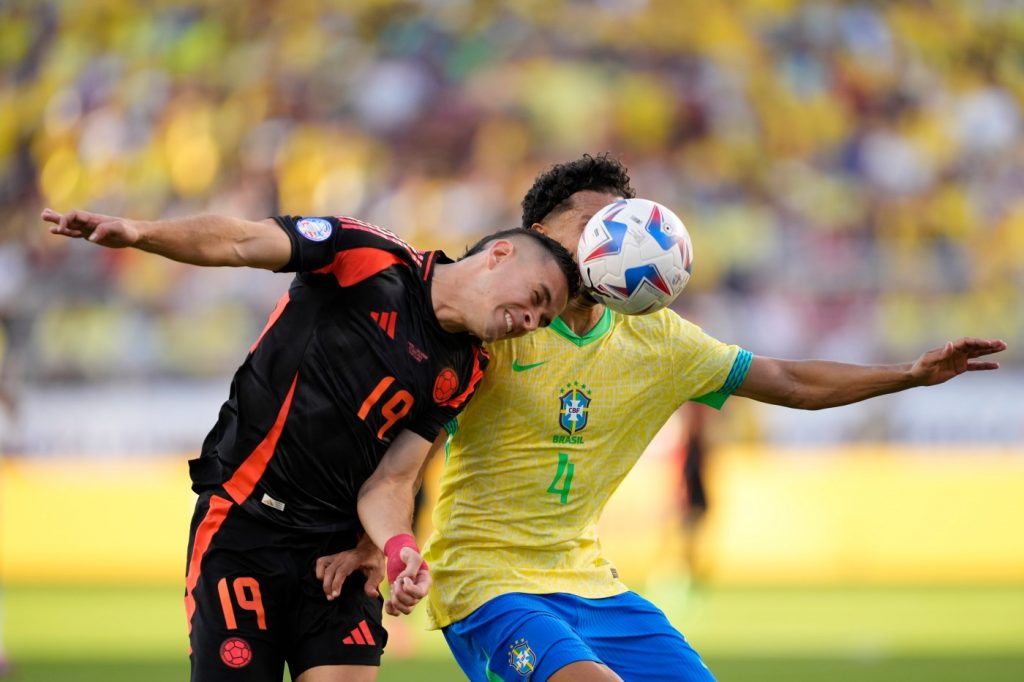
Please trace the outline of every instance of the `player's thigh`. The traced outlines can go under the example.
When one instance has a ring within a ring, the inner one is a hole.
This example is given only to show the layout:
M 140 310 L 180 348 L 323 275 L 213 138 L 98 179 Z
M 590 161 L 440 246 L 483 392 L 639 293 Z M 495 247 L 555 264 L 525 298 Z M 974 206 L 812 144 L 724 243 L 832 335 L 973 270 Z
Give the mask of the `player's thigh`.
M 533 682 L 546 682 L 553 674 L 571 664 L 583 661 L 601 663 L 594 651 L 583 642 L 563 613 L 549 603 L 543 595 L 528 595 L 515 593 L 500 596 L 487 603 L 462 620 L 443 629 L 444 635 L 459 665 L 472 682 L 492 682 L 497 679 L 509 682 L 519 682 L 528 677 Z
M 623 682 L 622 678 L 605 665 L 590 661 L 578 661 L 561 668 L 548 678 L 549 682 Z
M 273 581 L 263 576 L 255 575 L 245 567 L 225 565 L 223 561 L 209 562 L 192 592 L 193 608 L 190 633 L 192 676 L 193 682 L 249 681 L 260 682 L 280 682 L 283 673 L 284 659 L 278 635 L 269 628 L 277 619 Z
M 220 646 L 215 646 L 219 636 L 212 638 L 209 646 L 202 643 L 205 636 L 200 633 L 198 637 L 194 634 L 189 638 L 193 643 L 190 659 L 192 682 L 277 682 L 282 679 L 284 667 L 283 659 L 276 651 L 275 647 L 261 638 L 230 636 L 220 639 Z
M 319 666 L 308 669 L 295 678 L 295 682 L 375 682 L 378 675 L 379 667 L 369 666 Z
M 280 682 L 283 673 L 284 653 L 281 644 L 282 625 L 286 622 L 288 603 L 287 561 L 280 551 L 267 549 L 269 529 L 257 525 L 223 497 L 207 495 L 198 500 L 192 528 L 185 606 L 187 612 L 191 651 L 192 679 L 197 682 L 213 682 L 243 680 Z
M 609 598 L 589 601 L 594 606 L 582 634 L 585 640 L 599 656 L 601 660 L 625 680 L 632 682 L 662 682 L 667 679 L 685 682 L 714 682 L 715 678 L 696 652 L 679 631 L 674 628 L 662 611 L 650 602 L 631 592 Z

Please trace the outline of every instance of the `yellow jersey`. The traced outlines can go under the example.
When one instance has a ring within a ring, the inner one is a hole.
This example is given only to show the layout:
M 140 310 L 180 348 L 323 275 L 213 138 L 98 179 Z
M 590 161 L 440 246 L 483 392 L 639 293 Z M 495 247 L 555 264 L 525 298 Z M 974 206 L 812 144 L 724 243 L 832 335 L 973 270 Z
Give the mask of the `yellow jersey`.
M 744 379 L 752 356 L 745 350 L 719 342 L 668 309 L 646 316 L 625 316 L 606 310 L 600 322 L 584 337 L 577 336 L 558 318 L 551 326 L 519 338 L 488 345 L 492 360 L 471 402 L 450 425 L 439 497 L 432 516 L 435 529 L 424 549 L 434 582 L 428 596 L 428 614 L 434 628 L 461 620 L 489 600 L 509 592 L 541 594 L 564 592 L 591 599 L 612 596 L 628 590 L 601 551 L 596 525 L 603 507 L 663 424 L 683 402 L 695 398 L 719 408 Z

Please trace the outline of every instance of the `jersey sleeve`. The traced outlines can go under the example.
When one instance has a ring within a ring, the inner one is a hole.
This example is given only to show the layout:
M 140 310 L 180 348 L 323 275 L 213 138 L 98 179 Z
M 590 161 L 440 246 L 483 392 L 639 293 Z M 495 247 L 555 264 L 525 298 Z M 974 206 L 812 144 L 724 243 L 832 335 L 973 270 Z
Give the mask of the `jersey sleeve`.
M 408 244 L 388 230 L 351 218 L 331 216 L 307 217 L 284 215 L 273 218 L 288 236 L 292 246 L 291 259 L 279 272 L 333 274 L 340 286 L 350 286 L 394 264 L 417 265 L 422 256 Z
M 748 351 L 738 347 L 732 347 L 737 349 L 730 371 L 723 385 L 718 389 L 692 399 L 696 402 L 699 402 L 720 410 L 728 398 L 734 393 L 745 380 L 753 355 Z
M 340 227 L 340 221 L 335 217 L 305 217 L 282 215 L 273 218 L 288 236 L 291 243 L 291 259 L 279 272 L 313 272 L 331 263 L 339 249 L 344 249 L 344 241 Z
M 442 429 L 446 429 L 455 423 L 458 416 L 475 393 L 490 359 L 488 353 L 479 346 L 473 344 L 471 355 L 461 376 L 454 385 L 448 381 L 456 380 L 454 373 L 448 377 L 443 370 L 437 377 L 432 392 L 432 407 L 421 414 L 408 428 L 419 435 L 432 441 Z
M 675 323 L 671 333 L 674 338 L 673 346 L 678 354 L 675 363 L 678 382 L 683 393 L 682 400 L 692 400 L 720 409 L 729 397 L 742 383 L 746 376 L 752 356 L 750 352 L 735 345 L 726 344 L 705 333 L 695 325 L 675 315 Z

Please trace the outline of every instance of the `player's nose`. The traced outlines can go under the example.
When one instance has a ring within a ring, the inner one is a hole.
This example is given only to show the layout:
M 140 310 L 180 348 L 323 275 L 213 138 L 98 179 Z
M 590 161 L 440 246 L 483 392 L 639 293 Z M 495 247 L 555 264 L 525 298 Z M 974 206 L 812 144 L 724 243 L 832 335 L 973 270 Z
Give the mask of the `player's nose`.
M 523 326 L 528 331 L 533 331 L 537 329 L 540 316 L 537 311 L 527 309 L 529 310 L 524 311 L 523 320 Z

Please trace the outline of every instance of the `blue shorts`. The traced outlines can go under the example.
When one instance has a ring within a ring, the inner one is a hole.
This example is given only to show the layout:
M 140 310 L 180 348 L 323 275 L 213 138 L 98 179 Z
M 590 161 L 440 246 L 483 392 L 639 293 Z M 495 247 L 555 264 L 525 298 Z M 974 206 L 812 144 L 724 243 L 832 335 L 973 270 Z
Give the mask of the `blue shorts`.
M 502 595 L 488 602 L 467 617 L 442 629 L 449 647 L 471 682 L 543 682 L 564 666 L 577 661 L 594 661 L 606 665 L 628 682 L 662 682 L 667 679 L 691 682 L 714 682 L 714 678 L 695 651 L 670 623 L 662 611 L 632 591 L 611 598 L 587 599 L 564 593 L 541 595 L 514 593 Z

